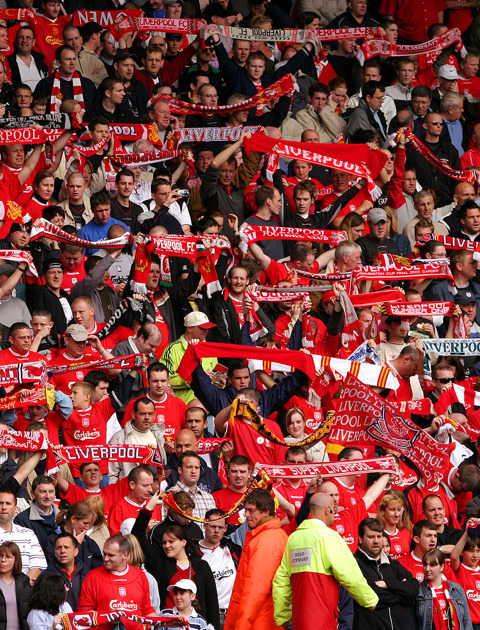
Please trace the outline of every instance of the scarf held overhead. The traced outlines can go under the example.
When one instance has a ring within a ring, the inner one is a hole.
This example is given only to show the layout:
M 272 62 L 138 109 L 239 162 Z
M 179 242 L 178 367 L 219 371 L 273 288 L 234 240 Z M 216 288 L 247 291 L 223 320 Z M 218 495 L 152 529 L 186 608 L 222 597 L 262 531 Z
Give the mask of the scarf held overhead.
M 280 79 L 266 88 L 265 88 L 249 99 L 229 105 L 217 106 L 206 106 L 184 102 L 174 98 L 157 95 L 149 101 L 149 105 L 158 100 L 166 100 L 169 104 L 171 114 L 178 114 L 213 113 L 223 115 L 228 115 L 229 113 L 241 111 L 264 105 L 283 96 L 289 95 L 295 90 L 290 75 L 285 75 Z
M 30 240 L 33 241 L 45 237 L 49 238 L 56 241 L 78 245 L 88 248 L 111 250 L 117 250 L 129 245 L 133 245 L 133 238 L 131 234 L 127 233 L 114 239 L 94 241 L 88 241 L 72 235 L 64 231 L 60 228 L 44 219 L 40 219 L 38 223 L 32 228 Z
M 47 379 L 46 363 L 38 361 L 36 362 L 0 366 L 0 386 L 5 387 L 15 386 L 19 384 L 43 382 Z
M 329 230 L 320 230 L 305 228 L 286 227 L 276 226 L 266 226 L 248 225 L 241 228 L 240 233 L 241 242 L 240 247 L 243 253 L 247 252 L 249 244 L 263 240 L 306 240 L 306 241 L 327 243 L 337 245 L 346 239 L 346 235 L 343 231 Z
M 41 432 L 30 432 L 28 431 L 22 432 L 10 430 L 11 431 L 0 431 L 0 447 L 3 448 L 14 449 L 22 451 L 32 451 L 45 450 L 49 447 L 45 435 Z
M 256 468 L 263 470 L 270 478 L 295 479 L 309 479 L 316 476 L 321 476 L 325 478 L 348 476 L 354 474 L 368 474 L 372 473 L 389 474 L 398 474 L 398 469 L 394 456 L 390 456 L 374 458 L 362 460 L 303 464 L 289 465 L 274 465 L 257 463 Z
M 146 362 L 146 357 L 142 354 L 131 354 L 112 358 L 105 360 L 86 362 L 80 362 L 74 365 L 55 366 L 48 370 L 49 376 L 53 376 L 72 372 L 80 368 L 85 369 L 99 369 L 103 370 L 114 369 L 131 370 L 143 368 Z

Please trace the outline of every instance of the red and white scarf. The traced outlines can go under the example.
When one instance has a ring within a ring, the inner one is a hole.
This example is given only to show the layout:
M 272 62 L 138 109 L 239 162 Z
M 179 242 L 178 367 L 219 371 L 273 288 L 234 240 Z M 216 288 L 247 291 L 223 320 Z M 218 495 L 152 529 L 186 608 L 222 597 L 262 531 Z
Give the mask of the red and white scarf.
M 396 462 L 393 456 L 387 456 L 362 460 L 318 463 L 287 465 L 274 465 L 257 463 L 255 468 L 261 468 L 270 478 L 297 479 L 307 479 L 320 475 L 325 478 L 348 476 L 354 474 L 367 474 L 371 473 L 390 474 L 394 474 L 398 473 Z
M 240 248 L 243 253 L 248 252 L 248 244 L 263 240 L 298 240 L 332 244 L 336 246 L 347 238 L 345 232 L 334 230 L 322 230 L 306 228 L 285 227 L 277 226 L 263 226 L 247 225 L 240 230 Z
M 120 237 L 113 239 L 109 239 L 97 241 L 88 241 L 72 235 L 64 231 L 60 228 L 44 219 L 40 219 L 37 225 L 32 228 L 30 240 L 33 241 L 46 237 L 60 242 L 73 244 L 88 248 L 111 250 L 117 250 L 133 243 L 133 238 L 130 233 L 126 233 Z
M 436 241 L 445 245 L 445 248 L 449 250 L 457 250 L 466 249 L 470 251 L 476 251 L 478 244 L 477 242 L 438 234 L 424 234 L 420 240 L 415 243 L 415 249 L 423 247 L 428 241 Z
M 392 304 L 388 303 L 382 305 L 381 310 L 382 314 L 391 316 L 408 317 L 431 317 L 436 315 L 441 316 L 451 316 L 454 306 L 452 302 L 404 302 L 402 303 L 396 303 Z
M 61 92 L 60 85 L 60 73 L 58 68 L 54 73 L 52 93 L 50 103 L 50 113 L 60 112 L 61 105 L 65 97 Z M 82 87 L 80 74 L 76 70 L 72 76 L 73 99 L 80 104 L 83 112 L 85 112 L 85 107 Z

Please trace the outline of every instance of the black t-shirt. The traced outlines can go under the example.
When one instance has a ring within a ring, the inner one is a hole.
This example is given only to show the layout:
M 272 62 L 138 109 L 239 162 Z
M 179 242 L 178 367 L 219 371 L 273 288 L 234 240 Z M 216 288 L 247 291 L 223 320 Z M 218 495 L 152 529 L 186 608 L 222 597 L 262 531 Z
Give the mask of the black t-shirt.
M 0 493 L 5 492 L 11 492 L 16 495 L 17 495 L 21 488 L 21 486 L 17 480 L 13 476 L 4 481 L 0 482 Z

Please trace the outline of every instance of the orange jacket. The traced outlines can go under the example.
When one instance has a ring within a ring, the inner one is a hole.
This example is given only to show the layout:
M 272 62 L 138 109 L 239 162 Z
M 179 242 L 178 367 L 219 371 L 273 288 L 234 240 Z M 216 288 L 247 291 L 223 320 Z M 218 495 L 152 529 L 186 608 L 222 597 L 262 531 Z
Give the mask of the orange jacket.
M 287 542 L 287 535 L 281 528 L 280 518 L 273 518 L 247 533 L 240 561 L 229 607 L 223 630 L 282 630 L 275 624 L 273 614 L 272 581 L 277 569 L 280 564 Z

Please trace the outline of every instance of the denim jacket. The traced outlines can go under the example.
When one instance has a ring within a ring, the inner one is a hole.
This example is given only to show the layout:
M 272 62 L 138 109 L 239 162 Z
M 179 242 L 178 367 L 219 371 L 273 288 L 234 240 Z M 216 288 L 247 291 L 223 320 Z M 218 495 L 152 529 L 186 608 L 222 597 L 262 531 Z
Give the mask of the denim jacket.
M 432 630 L 433 626 L 433 599 L 431 589 L 425 580 L 420 585 L 420 590 L 416 602 L 416 607 L 418 630 Z M 451 600 L 455 608 L 459 623 L 459 630 L 472 630 L 472 624 L 469 613 L 468 604 L 464 590 L 460 585 L 449 581 L 448 586 L 450 593 Z

